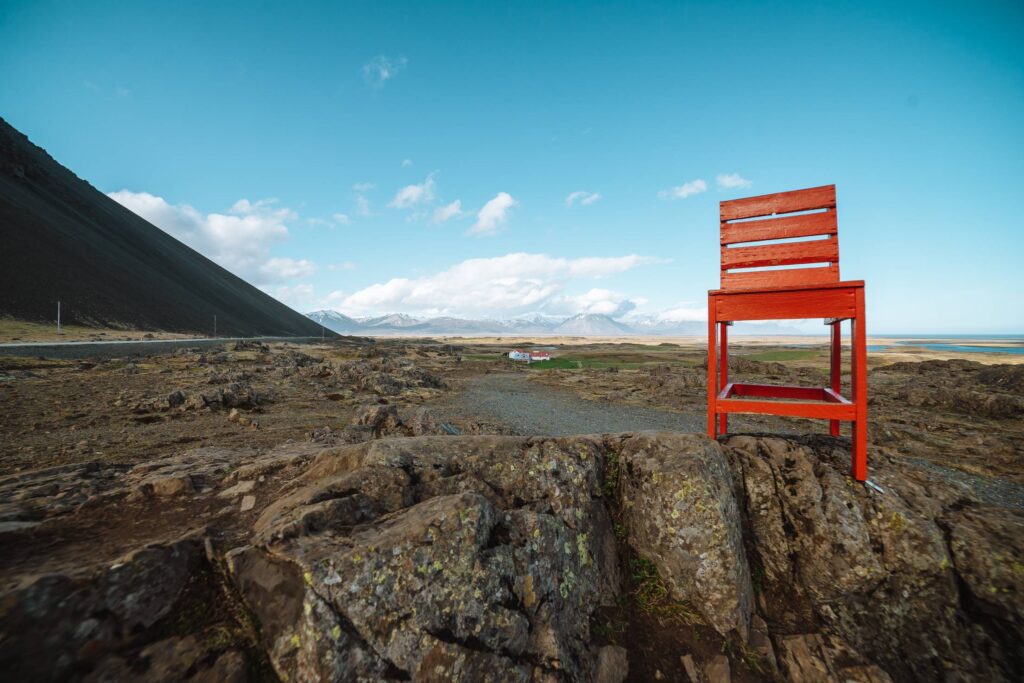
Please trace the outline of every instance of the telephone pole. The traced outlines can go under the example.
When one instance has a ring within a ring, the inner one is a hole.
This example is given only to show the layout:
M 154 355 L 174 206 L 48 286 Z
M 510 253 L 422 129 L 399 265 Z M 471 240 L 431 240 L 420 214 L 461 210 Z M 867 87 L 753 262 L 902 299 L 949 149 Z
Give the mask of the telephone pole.
M 61 329 L 61 303 L 58 298 L 57 305 L 57 331 L 58 335 L 62 334 Z
M 213 337 L 216 338 L 217 336 L 217 317 L 215 313 L 213 316 Z

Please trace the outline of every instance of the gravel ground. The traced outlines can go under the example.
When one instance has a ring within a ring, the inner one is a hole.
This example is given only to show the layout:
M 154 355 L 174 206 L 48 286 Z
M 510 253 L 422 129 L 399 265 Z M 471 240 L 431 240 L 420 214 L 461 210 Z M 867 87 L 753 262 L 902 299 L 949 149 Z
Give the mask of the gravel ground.
M 519 435 L 560 436 L 650 430 L 705 432 L 705 414 L 688 414 L 614 403 L 583 400 L 570 391 L 533 382 L 525 375 L 493 373 L 471 379 L 464 390 L 444 400 L 444 409 L 461 417 L 505 425 Z M 1024 510 L 1024 487 L 1014 482 L 966 473 L 922 459 L 907 457 L 906 463 L 966 485 L 982 502 L 1013 509 Z M 733 416 L 730 421 L 731 433 L 764 433 L 764 425 L 746 424 L 741 416 Z
M 619 404 L 584 400 L 570 392 L 532 382 L 526 376 L 494 373 L 473 378 L 465 390 L 450 399 L 450 409 L 460 415 L 481 421 L 502 423 L 521 435 L 556 436 L 650 430 L 700 432 L 705 429 L 704 416 L 666 411 Z

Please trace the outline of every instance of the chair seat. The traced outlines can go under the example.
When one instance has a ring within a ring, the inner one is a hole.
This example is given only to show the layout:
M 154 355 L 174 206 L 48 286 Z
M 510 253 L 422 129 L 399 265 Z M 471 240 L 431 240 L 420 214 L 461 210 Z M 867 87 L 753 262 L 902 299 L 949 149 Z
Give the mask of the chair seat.
M 740 288 L 734 287 L 726 289 L 717 289 L 708 291 L 708 295 L 750 294 L 754 293 L 787 292 L 806 290 L 823 290 L 841 288 L 864 288 L 865 284 L 864 280 L 852 280 L 848 281 L 826 282 L 816 284 L 809 284 L 778 286 L 772 286 L 748 288 Z
M 728 383 L 717 395 L 716 405 L 719 413 L 750 413 L 841 420 L 851 420 L 855 418 L 856 406 L 848 399 L 830 388 L 806 387 L 737 383 Z

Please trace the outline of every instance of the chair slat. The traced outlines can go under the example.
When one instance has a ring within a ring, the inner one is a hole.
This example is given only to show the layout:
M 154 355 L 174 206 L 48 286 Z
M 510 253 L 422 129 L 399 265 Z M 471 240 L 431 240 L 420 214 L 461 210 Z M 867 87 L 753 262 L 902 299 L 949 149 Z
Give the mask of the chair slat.
M 836 235 L 838 230 L 835 210 L 829 210 L 821 213 L 805 214 L 737 223 L 721 222 L 721 244 L 725 245 L 746 242 L 824 235 Z
M 801 190 L 770 194 L 721 202 L 721 220 L 725 221 L 826 208 L 834 208 L 836 204 L 835 193 L 835 184 Z
M 827 283 L 838 281 L 839 277 L 839 268 L 837 263 L 830 266 L 820 267 L 765 271 L 750 271 L 733 273 L 723 270 L 721 274 L 721 289 L 749 289 L 770 288 L 774 286 L 784 286 Z
M 837 263 L 839 259 L 838 240 L 833 238 L 822 240 L 769 244 L 745 247 L 721 247 L 721 269 L 750 268 L 817 263 Z

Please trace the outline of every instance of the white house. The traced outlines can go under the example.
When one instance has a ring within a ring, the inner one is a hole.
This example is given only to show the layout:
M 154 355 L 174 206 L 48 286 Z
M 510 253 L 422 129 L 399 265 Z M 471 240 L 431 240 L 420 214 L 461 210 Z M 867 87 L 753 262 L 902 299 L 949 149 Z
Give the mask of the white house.
M 518 361 L 533 362 L 546 361 L 551 359 L 550 353 L 546 352 L 531 351 L 529 352 L 523 350 L 517 349 L 509 352 L 508 357 L 513 360 Z

